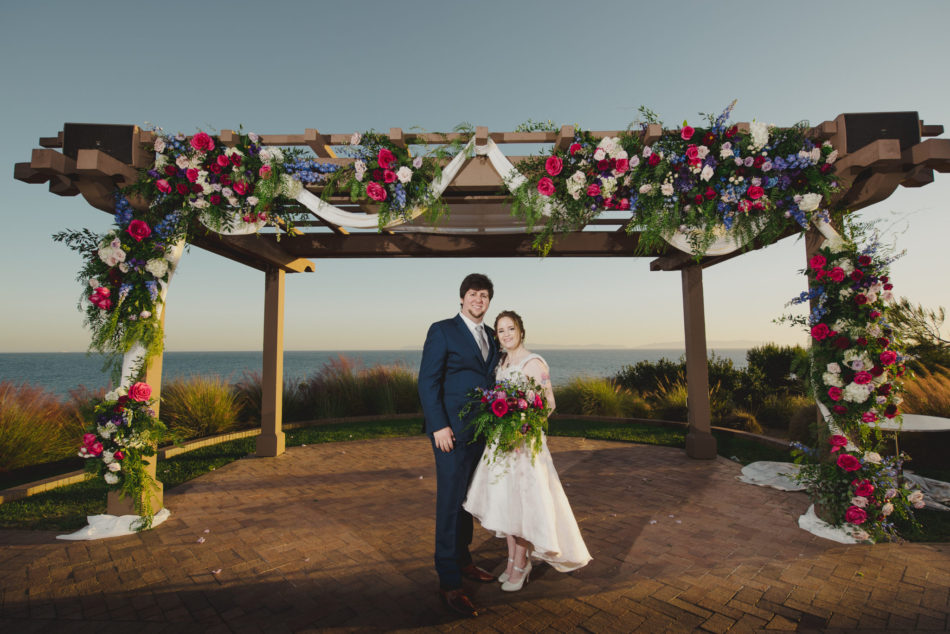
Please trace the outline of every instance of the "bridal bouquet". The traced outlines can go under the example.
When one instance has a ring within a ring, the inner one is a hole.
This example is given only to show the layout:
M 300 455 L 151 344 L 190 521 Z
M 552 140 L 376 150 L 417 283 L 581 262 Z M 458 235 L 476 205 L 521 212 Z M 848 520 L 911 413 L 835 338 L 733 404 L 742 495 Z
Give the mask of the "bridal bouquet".
M 543 433 L 547 428 L 547 417 L 549 410 L 542 397 L 543 389 L 533 380 L 527 377 L 499 381 L 491 388 L 478 388 L 471 394 L 472 400 L 459 415 L 464 418 L 475 406 L 479 411 L 470 424 L 474 429 L 474 439 L 483 438 L 487 445 L 493 449 L 488 460 L 493 460 L 524 447 L 530 451 L 532 462 L 542 448 Z

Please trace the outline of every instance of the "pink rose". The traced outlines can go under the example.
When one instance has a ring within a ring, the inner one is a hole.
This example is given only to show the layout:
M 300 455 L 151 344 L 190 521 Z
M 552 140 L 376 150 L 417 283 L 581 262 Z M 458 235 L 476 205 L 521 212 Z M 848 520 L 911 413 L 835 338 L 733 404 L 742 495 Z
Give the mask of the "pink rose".
M 132 400 L 142 402 L 146 402 L 149 400 L 152 391 L 150 386 L 146 383 L 142 382 L 135 382 L 129 389 L 128 397 Z
M 870 383 L 873 377 L 869 372 L 864 371 L 860 371 L 855 375 L 854 380 L 855 384 L 864 385 Z
M 895 351 L 889 350 L 884 350 L 879 356 L 881 363 L 886 366 L 894 364 L 897 360 L 897 355 Z
M 529 404 L 527 400 L 523 398 L 519 398 L 517 402 L 517 406 L 519 410 L 527 410 L 529 406 Z
M 101 454 L 103 450 L 103 446 L 100 442 L 96 441 L 86 447 L 87 451 L 97 456 Z
M 862 421 L 865 423 L 872 423 L 877 421 L 878 417 L 876 413 L 869 411 L 862 414 Z
M 845 436 L 838 434 L 830 436 L 829 442 L 832 446 L 831 452 L 834 453 L 838 451 L 844 447 L 848 444 L 848 440 Z
M 193 183 L 197 181 L 199 173 L 197 169 L 190 168 L 186 170 L 186 177 L 189 181 Z
M 859 525 L 863 523 L 867 520 L 867 512 L 856 506 L 851 506 L 846 510 L 845 519 L 849 524 Z
M 848 472 L 858 471 L 861 467 L 860 463 L 857 458 L 849 454 L 840 454 L 836 462 L 837 466 Z
M 629 159 L 616 159 L 616 163 L 614 169 L 615 173 L 620 174 L 626 173 L 629 169 Z
M 816 340 L 820 341 L 828 337 L 830 333 L 830 329 L 827 325 L 823 323 L 819 323 L 811 328 L 811 336 Z
M 569 154 L 573 156 L 575 153 L 581 149 L 581 145 L 578 143 L 574 143 L 570 145 L 569 150 Z
M 760 198 L 765 194 L 764 189 L 760 186 L 752 186 L 748 188 L 747 193 L 748 197 L 753 200 L 756 200 Z
M 540 395 L 536 394 L 534 398 L 533 406 L 538 409 L 543 409 L 544 405 L 543 401 Z
M 693 127 L 686 125 L 681 130 L 681 138 L 687 141 L 691 139 L 695 132 Z
M 509 409 L 506 399 L 500 398 L 494 401 L 491 406 L 492 412 L 498 417 L 502 417 L 508 413 Z
M 391 170 L 387 169 L 383 171 L 383 179 L 385 183 L 394 183 L 397 179 L 396 173 Z
M 651 153 L 647 161 L 649 166 L 655 166 L 659 164 L 661 160 L 660 156 L 656 153 Z
M 841 282 L 845 279 L 846 275 L 841 267 L 833 267 L 829 272 L 829 277 L 835 282 Z
M 209 135 L 203 132 L 200 132 L 193 136 L 190 141 L 190 145 L 195 149 L 199 151 L 206 152 L 212 150 L 214 147 L 214 141 Z
M 823 268 L 827 262 L 826 258 L 819 254 L 812 257 L 809 261 L 809 267 L 814 270 L 819 270 Z
M 698 154 L 698 148 L 694 145 L 690 145 L 686 151 L 686 157 L 691 161 L 699 161 Z
M 113 453 L 113 455 L 116 460 L 123 460 L 125 456 L 123 452 L 119 450 Z
M 231 164 L 227 156 L 222 154 L 217 156 L 216 161 L 217 165 L 221 167 L 227 167 Z
M 140 242 L 151 235 L 151 228 L 144 221 L 135 219 L 131 221 L 127 230 L 127 232 L 135 241 Z
M 88 447 L 95 443 L 97 439 L 96 435 L 89 433 L 85 433 L 83 436 L 83 444 Z
M 165 179 L 160 179 L 156 182 L 156 186 L 159 191 L 166 194 L 172 192 L 172 187 L 170 183 Z
M 857 482 L 855 486 L 855 491 L 856 495 L 864 497 L 868 497 L 872 495 L 875 489 L 872 483 L 868 479 L 864 479 Z
M 834 386 L 828 388 L 828 396 L 834 401 L 839 401 L 842 397 L 842 393 L 841 388 Z
M 587 195 L 591 197 L 595 197 L 601 194 L 601 190 L 599 185 L 595 183 L 592 184 L 587 187 Z
M 551 156 L 546 160 L 545 165 L 545 169 L 549 175 L 556 176 L 561 173 L 563 168 L 563 164 L 561 159 L 555 156 Z
M 376 182 L 369 182 L 366 186 L 367 195 L 372 199 L 376 201 L 384 201 L 387 197 L 387 192 L 383 186 Z
M 553 195 L 555 191 L 555 187 L 553 182 L 549 177 L 544 177 L 539 180 L 537 187 L 537 190 L 540 194 L 545 196 L 549 196 Z
M 380 168 L 386 169 L 390 168 L 392 164 L 395 160 L 395 156 L 393 154 L 389 149 L 385 148 L 381 148 L 378 153 L 377 160 L 378 164 Z
M 238 181 L 233 183 L 232 187 L 235 193 L 239 195 L 245 195 L 248 190 L 248 184 L 242 181 Z
M 260 178 L 265 180 L 269 178 L 271 174 L 272 169 L 270 165 L 262 165 L 259 169 L 258 173 Z

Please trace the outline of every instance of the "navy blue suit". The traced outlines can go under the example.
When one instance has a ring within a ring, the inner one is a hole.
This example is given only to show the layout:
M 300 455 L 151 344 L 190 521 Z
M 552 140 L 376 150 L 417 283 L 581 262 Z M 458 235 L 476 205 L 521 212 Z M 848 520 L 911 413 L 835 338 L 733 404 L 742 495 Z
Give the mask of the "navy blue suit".
M 459 418 L 459 412 L 469 400 L 469 393 L 477 387 L 488 387 L 494 380 L 494 367 L 497 362 L 498 354 L 493 331 L 485 325 L 490 351 L 488 359 L 484 360 L 477 342 L 460 315 L 434 323 L 429 329 L 424 346 L 419 373 L 418 390 L 425 418 L 425 431 L 432 441 L 433 433 L 448 426 L 455 432 L 454 450 L 446 453 L 437 448 L 433 442 L 437 473 L 437 495 L 435 564 L 442 589 L 451 590 L 461 587 L 461 568 L 472 563 L 469 547 L 473 532 L 473 517 L 462 508 L 470 480 L 484 449 L 484 442 L 471 443 L 473 432 L 468 423 L 477 412 L 474 407 L 465 421 Z

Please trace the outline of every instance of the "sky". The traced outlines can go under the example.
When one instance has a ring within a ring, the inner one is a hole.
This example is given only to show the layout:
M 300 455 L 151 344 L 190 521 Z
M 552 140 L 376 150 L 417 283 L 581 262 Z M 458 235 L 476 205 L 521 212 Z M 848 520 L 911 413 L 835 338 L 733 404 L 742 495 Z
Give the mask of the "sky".
M 432 131 L 450 130 L 461 121 L 505 132 L 530 119 L 597 130 L 626 128 L 645 104 L 671 126 L 703 122 L 698 112 L 717 112 L 738 98 L 732 121 L 757 120 L 783 126 L 805 119 L 815 124 L 847 112 L 916 110 L 927 123 L 950 125 L 950 82 L 943 62 L 950 58 L 950 4 L 940 0 L 902 3 L 846 0 L 775 3 L 756 1 L 532 1 L 270 2 L 166 0 L 160 3 L 59 1 L 3 4 L 0 13 L 0 212 L 4 227 L 0 234 L 0 352 L 83 351 L 90 338 L 78 309 L 80 256 L 49 237 L 64 228 L 107 231 L 112 219 L 77 197 L 61 197 L 13 179 L 14 163 L 27 162 L 40 137 L 56 135 L 65 122 L 152 124 L 171 132 L 243 128 L 260 133 L 302 133 L 307 127 L 330 133 L 420 127 Z M 681 347 L 684 338 L 680 273 L 649 272 L 650 258 L 315 260 L 316 273 L 287 275 L 284 342 L 286 350 L 359 350 L 421 347 L 429 323 L 456 313 L 459 281 L 469 272 L 485 272 L 496 284 L 489 317 L 506 308 L 522 313 L 531 345 L 636 347 L 662 343 Z M 262 346 L 264 274 L 194 247 L 185 254 L 168 292 L 166 331 L 167 350 L 256 350 Z M 804 288 L 804 242 L 792 238 L 704 270 L 707 337 L 711 344 L 805 343 L 802 331 L 772 322 Z M 865 219 L 879 219 L 887 237 L 908 253 L 891 269 L 896 292 L 928 307 L 950 306 L 946 237 L 950 232 L 950 175 L 935 173 L 935 183 L 918 189 L 899 188 L 889 199 L 858 212 Z

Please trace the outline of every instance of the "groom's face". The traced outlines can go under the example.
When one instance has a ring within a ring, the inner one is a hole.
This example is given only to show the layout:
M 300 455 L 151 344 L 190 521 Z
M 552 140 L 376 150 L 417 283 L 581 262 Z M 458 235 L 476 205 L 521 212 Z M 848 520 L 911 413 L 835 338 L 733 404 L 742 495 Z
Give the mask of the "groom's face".
M 479 290 L 469 289 L 461 299 L 461 312 L 467 317 L 476 323 L 480 323 L 483 319 L 488 309 L 490 301 L 489 292 L 487 289 Z

